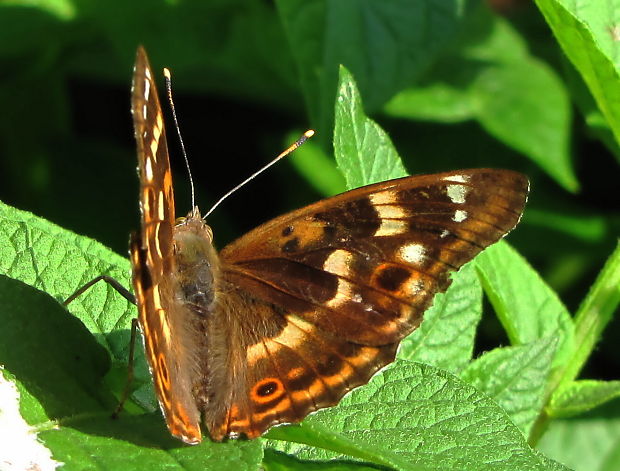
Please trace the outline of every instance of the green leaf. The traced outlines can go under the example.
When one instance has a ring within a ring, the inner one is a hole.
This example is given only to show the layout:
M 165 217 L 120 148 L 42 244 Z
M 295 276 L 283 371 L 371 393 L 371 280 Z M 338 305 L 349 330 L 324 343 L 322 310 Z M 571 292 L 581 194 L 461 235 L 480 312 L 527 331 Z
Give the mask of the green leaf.
M 0 452 L 0 458 L 6 470 L 34 469 L 46 470 L 53 469 L 60 464 L 53 460 L 49 449 L 44 446 L 39 440 L 36 432 L 24 419 L 21 414 L 23 409 L 29 409 L 33 405 L 32 396 L 28 394 L 24 387 L 15 380 L 14 376 L 0 367 L 0 430 L 2 430 L 2 438 L 3 446 Z
M 611 319 L 620 301 L 620 243 L 607 261 L 576 314 L 574 322 L 574 334 L 570 349 L 567 353 L 567 357 L 554 372 L 547 387 L 548 393 L 557 398 L 567 390 L 571 392 L 570 400 L 577 391 L 573 390 L 574 380 L 591 354 L 603 331 Z M 576 401 L 567 407 L 585 407 L 603 400 L 609 400 L 614 393 L 598 385 L 600 389 L 588 390 L 591 396 L 580 404 Z M 547 421 L 544 416 L 532 431 L 531 438 L 533 442 L 537 441 L 544 432 Z M 548 412 L 553 413 L 553 405 Z
M 620 469 L 620 400 L 616 400 L 581 416 L 568 419 L 558 419 L 551 422 L 547 431 L 543 436 L 538 446 L 541 451 L 576 471 L 615 471 Z
M 103 413 L 106 406 L 112 408 L 115 402 L 110 392 L 101 383 L 101 379 L 109 368 L 109 357 L 107 353 L 78 319 L 72 316 L 59 304 L 48 295 L 19 281 L 0 275 L 0 287 L 1 323 L 3 327 L 0 331 L 0 363 L 29 391 L 36 392 L 36 400 L 41 407 L 32 404 L 32 408 L 22 410 L 23 417 L 29 422 L 42 421 L 41 410 L 45 410 L 46 418 L 59 418 L 90 413 Z
M 541 11 L 567 57 L 579 72 L 616 137 L 616 141 L 620 143 L 620 110 L 617 105 L 620 100 L 620 78 L 616 62 L 617 54 L 613 28 L 617 27 L 608 11 L 616 1 L 609 4 L 596 2 L 577 4 L 573 2 L 553 0 L 536 0 L 536 4 Z
M 523 345 L 546 337 L 559 336 L 559 342 L 553 363 L 554 367 L 565 363 L 573 352 L 573 322 L 568 312 L 557 296 L 523 258 L 505 242 L 501 241 L 482 252 L 475 260 L 477 269 L 481 277 L 483 287 L 506 331 L 512 345 Z
M 571 112 L 569 100 L 563 85 L 550 68 L 535 59 L 507 64 L 499 64 L 480 73 L 472 87 L 477 106 L 477 117 L 482 126 L 491 134 L 503 142 L 524 154 L 538 165 L 567 190 L 575 192 L 580 188 L 575 175 L 569 150 L 569 131 Z
M 552 210 L 533 207 L 527 207 L 527 224 L 539 227 L 549 232 L 561 230 L 566 236 L 575 238 L 587 243 L 599 243 L 604 241 L 608 230 L 607 225 L 607 221 L 599 215 L 594 215 L 586 209 L 577 208 L 570 212 L 556 209 Z
M 303 426 L 312 428 L 299 431 L 293 438 L 300 443 L 311 443 L 318 434 L 312 427 L 320 427 L 322 446 L 335 452 L 340 456 L 345 453 L 368 461 L 369 455 L 376 454 L 375 463 L 396 466 L 399 460 L 399 469 L 423 469 L 427 470 L 464 469 L 471 471 L 493 468 L 497 470 L 554 469 L 558 465 L 546 461 L 529 447 L 519 431 L 496 404 L 456 377 L 427 365 L 398 360 L 395 364 L 374 377 L 366 387 L 355 390 L 343 399 L 339 407 L 319 411 L 306 419 Z M 276 444 L 272 440 L 274 446 L 301 459 L 331 459 L 334 454 L 321 449 L 287 443 Z M 270 438 L 289 439 L 286 428 L 276 428 L 269 433 Z M 329 436 L 333 437 L 333 446 L 329 447 Z
M 578 186 L 568 148 L 571 113 L 569 98 L 562 83 L 551 68 L 528 52 L 523 40 L 507 21 L 489 11 L 484 5 L 468 15 L 466 25 L 454 49 L 429 72 L 421 83 L 400 92 L 385 106 L 385 111 L 392 116 L 447 122 L 476 119 L 491 135 L 530 158 L 567 190 L 576 191 Z
M 266 449 L 262 465 L 265 471 L 293 471 L 297 470 L 302 471 L 312 470 L 317 471 L 376 471 L 379 469 L 385 469 L 375 466 L 370 466 L 365 464 L 342 460 L 343 461 L 336 461 L 320 462 L 305 460 L 301 460 L 289 455 L 270 449 Z
M 263 455 L 263 451 L 260 441 L 231 441 L 223 443 L 215 443 L 207 440 L 196 446 L 187 446 L 170 436 L 164 425 L 162 416 L 158 413 L 137 416 L 123 417 L 113 421 L 110 417 L 74 421 L 58 430 L 51 430 L 41 433 L 41 438 L 54 452 L 55 458 L 68 464 L 67 469 L 85 469 L 94 468 L 108 470 L 172 470 L 195 471 L 226 469 L 233 469 L 241 471 L 252 471 L 258 469 Z
M 590 135 L 603 143 L 609 152 L 613 153 L 620 164 L 620 149 L 617 144 L 615 137 L 607 121 L 597 105 L 593 97 L 583 79 L 579 73 L 568 60 L 564 57 L 563 66 L 564 76 L 572 99 L 587 124 Z
M 67 298 L 80 287 L 97 276 L 105 274 L 117 279 L 125 286 L 129 286 L 129 262 L 92 239 L 80 236 L 24 211 L 9 207 L 0 202 L 0 245 L 3 249 L 0 255 L 0 273 L 28 284 L 47 293 L 60 301 Z M 135 308 L 106 283 L 98 283 L 70 305 L 70 309 L 113 355 L 115 359 L 126 359 L 131 318 L 135 316 Z
M 417 78 L 440 54 L 457 32 L 463 9 L 463 2 L 459 0 L 422 0 L 415 2 L 404 0 L 394 0 L 386 2 L 347 0 L 321 0 L 309 2 L 301 0 L 276 1 L 298 67 L 306 101 L 314 125 L 320 130 L 332 129 L 333 104 L 338 76 L 338 66 L 343 65 L 361 80 L 360 88 L 368 109 L 373 112 L 385 103 L 392 95 Z
M 553 418 L 565 418 L 581 414 L 612 400 L 620 397 L 620 381 L 609 381 L 579 380 L 573 382 L 561 385 L 554 393 L 549 404 L 546 409 L 546 413 Z
M 484 354 L 469 365 L 462 373 L 460 377 L 479 390 L 485 393 L 504 409 L 515 425 L 517 425 L 526 438 L 542 409 L 545 399 L 545 391 L 555 350 L 556 338 L 548 337 L 521 346 L 499 348 Z
M 424 320 L 418 329 L 402 341 L 398 354 L 399 358 L 424 362 L 457 374 L 462 369 L 470 362 L 473 353 L 475 332 L 482 314 L 482 289 L 472 263 L 462 266 L 459 272 L 453 275 L 453 282 L 446 292 L 436 295 L 432 307 L 424 312 Z
M 407 174 L 402 162 L 388 136 L 377 124 L 365 115 L 357 88 L 352 76 L 345 68 L 341 66 L 340 73 L 340 79 L 336 103 L 334 137 L 334 149 L 337 163 L 345 178 L 349 189 L 389 179 L 401 177 Z

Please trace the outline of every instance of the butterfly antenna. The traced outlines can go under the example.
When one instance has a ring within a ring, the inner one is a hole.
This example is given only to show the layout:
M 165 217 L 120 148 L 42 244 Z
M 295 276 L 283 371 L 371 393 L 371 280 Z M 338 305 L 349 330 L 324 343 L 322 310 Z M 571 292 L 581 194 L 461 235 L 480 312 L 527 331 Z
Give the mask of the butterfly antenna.
M 271 161 L 226 193 L 215 203 L 203 217 L 203 220 L 210 215 L 223 201 L 240 188 L 255 178 L 260 174 L 272 166 L 277 162 L 290 154 L 304 143 L 308 139 L 314 135 L 314 130 L 308 130 L 296 141 Z
M 170 105 L 175 126 L 181 149 L 185 162 L 189 177 L 191 189 L 191 208 L 195 208 L 195 197 L 194 184 L 188 159 L 183 139 L 181 135 L 180 128 L 178 121 L 172 96 L 171 75 L 169 68 L 164 68 L 163 71 L 165 79 L 166 89 L 168 100 Z

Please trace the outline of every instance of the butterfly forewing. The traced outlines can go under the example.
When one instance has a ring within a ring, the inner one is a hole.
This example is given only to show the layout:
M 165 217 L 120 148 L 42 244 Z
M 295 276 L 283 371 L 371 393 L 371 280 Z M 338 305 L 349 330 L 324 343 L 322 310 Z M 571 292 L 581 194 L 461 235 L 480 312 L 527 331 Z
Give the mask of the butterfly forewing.
M 457 269 L 486 247 L 505 235 L 518 222 L 527 197 L 528 181 L 523 175 L 509 171 L 481 169 L 425 176 L 409 177 L 360 188 L 312 205 L 276 219 L 256 229 L 224 249 L 221 254 L 226 273 L 240 286 L 269 301 L 282 305 L 314 325 L 348 340 L 368 345 L 382 345 L 400 340 L 419 324 L 422 314 L 435 293 L 445 290 L 449 283 L 449 272 Z
M 143 49 L 139 47 L 135 66 L 132 91 L 132 110 L 137 144 L 140 185 L 141 233 L 132 235 L 130 250 L 133 272 L 133 281 L 139 312 L 139 320 L 145 343 L 145 352 L 153 378 L 157 396 L 171 433 L 189 443 L 200 442 L 199 413 L 191 393 L 192 381 L 190 377 L 193 360 L 184 345 L 178 344 L 182 338 L 184 315 L 183 307 L 175 303 L 174 290 L 175 263 L 173 241 L 175 218 L 173 187 L 162 113 L 150 65 Z

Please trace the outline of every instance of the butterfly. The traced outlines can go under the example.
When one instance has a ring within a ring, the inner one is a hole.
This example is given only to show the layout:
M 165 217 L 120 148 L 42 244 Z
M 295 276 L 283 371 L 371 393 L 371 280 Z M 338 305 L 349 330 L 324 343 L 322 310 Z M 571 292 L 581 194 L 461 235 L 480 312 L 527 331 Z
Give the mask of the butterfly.
M 242 436 L 254 439 L 276 424 L 299 422 L 312 411 L 337 404 L 347 392 L 368 382 L 377 371 L 394 360 L 399 342 L 419 325 L 435 294 L 447 290 L 451 273 L 511 230 L 520 219 L 530 186 L 525 175 L 506 170 L 477 169 L 402 178 L 361 187 L 318 202 L 276 218 L 256 228 L 216 253 L 213 243 L 213 233 L 194 206 L 186 216 L 176 219 L 173 187 L 163 117 L 152 72 L 145 51 L 139 47 L 133 76 L 132 107 L 139 166 L 141 230 L 131 236 L 130 249 L 134 288 L 145 349 L 157 396 L 170 433 L 190 445 L 202 441 L 201 422 L 215 441 Z

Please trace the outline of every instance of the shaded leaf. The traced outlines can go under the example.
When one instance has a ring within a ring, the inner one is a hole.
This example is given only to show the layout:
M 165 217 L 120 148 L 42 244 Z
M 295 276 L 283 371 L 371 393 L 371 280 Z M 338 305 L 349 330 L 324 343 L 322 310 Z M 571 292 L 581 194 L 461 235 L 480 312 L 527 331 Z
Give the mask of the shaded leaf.
M 276 2 L 286 30 L 300 74 L 300 78 L 312 120 L 318 130 L 331 129 L 333 121 L 333 105 L 338 79 L 338 66 L 343 65 L 361 80 L 359 86 L 366 105 L 370 111 L 376 110 L 395 93 L 420 76 L 439 55 L 457 32 L 463 9 L 463 2 L 459 0 L 424 0 L 411 3 L 407 0 L 393 0 L 384 2 L 340 0 L 286 1 Z

